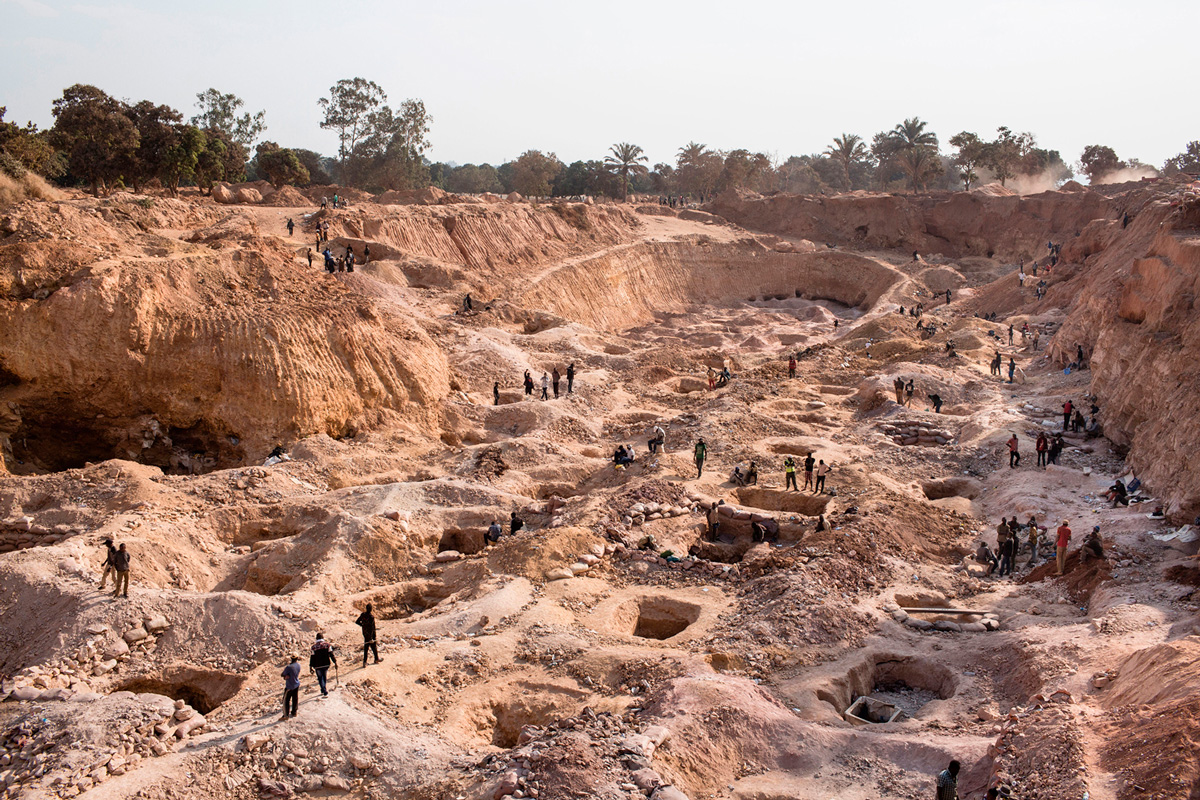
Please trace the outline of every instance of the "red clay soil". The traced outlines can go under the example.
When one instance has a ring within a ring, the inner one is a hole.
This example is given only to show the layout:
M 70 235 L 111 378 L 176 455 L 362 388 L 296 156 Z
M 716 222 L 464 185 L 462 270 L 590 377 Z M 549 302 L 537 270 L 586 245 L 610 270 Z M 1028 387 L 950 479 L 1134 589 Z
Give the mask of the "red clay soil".
M 1118 800 L 1200 800 L 1200 698 L 1194 697 L 1174 703 L 1143 707 L 1131 715 L 1126 708 L 1111 712 L 1103 731 L 1109 743 L 1103 753 L 1103 766 L 1124 779 L 1117 793 Z
M 1088 603 L 1097 587 L 1111 578 L 1111 566 L 1108 559 L 1092 559 L 1085 564 L 1081 563 L 1079 550 L 1068 552 L 1065 569 L 1066 573 L 1063 579 L 1065 591 L 1074 603 L 1084 605 Z M 1057 562 L 1053 559 L 1036 568 L 1019 580 L 1021 584 L 1033 583 L 1056 578 Z

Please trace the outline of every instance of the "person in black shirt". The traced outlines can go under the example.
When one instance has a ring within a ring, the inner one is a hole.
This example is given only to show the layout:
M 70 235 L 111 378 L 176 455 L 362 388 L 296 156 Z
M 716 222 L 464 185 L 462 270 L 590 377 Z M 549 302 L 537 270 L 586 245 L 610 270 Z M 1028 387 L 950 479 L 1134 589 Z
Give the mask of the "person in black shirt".
M 381 663 L 377 648 L 376 627 L 375 619 L 372 612 L 372 604 L 368 603 L 360 616 L 356 619 L 355 624 L 361 627 L 363 638 L 363 668 L 367 666 L 368 651 L 374 654 L 374 663 Z

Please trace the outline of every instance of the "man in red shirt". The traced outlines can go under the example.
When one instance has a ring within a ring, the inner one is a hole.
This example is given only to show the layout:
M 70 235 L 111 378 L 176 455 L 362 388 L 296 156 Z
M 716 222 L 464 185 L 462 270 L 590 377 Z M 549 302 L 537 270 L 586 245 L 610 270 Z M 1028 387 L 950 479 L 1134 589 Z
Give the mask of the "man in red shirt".
M 1019 466 L 1020 458 L 1018 438 L 1014 432 L 1011 438 L 1007 443 L 1008 448 L 1010 452 L 1010 468 L 1015 468 Z
M 1063 432 L 1067 431 L 1074 407 L 1072 402 L 1069 398 L 1063 405 Z
M 1068 520 L 1064 519 L 1061 525 L 1057 530 L 1057 575 L 1062 576 L 1065 570 L 1067 547 L 1072 534 L 1071 530 L 1068 526 Z

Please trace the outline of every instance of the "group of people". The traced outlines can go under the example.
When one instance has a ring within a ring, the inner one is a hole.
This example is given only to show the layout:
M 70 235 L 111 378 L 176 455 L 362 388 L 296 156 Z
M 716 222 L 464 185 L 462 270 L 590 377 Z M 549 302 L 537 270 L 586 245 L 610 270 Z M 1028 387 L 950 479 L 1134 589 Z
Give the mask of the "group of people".
M 502 528 L 498 520 L 492 520 L 491 524 L 485 533 L 484 538 L 484 546 L 499 542 L 502 535 Z M 514 535 L 525 527 L 524 521 L 513 511 L 510 515 L 509 525 L 510 531 L 510 535 Z
M 113 597 L 123 597 L 128 598 L 128 591 L 131 562 L 131 556 L 125 543 L 116 546 L 111 538 L 106 538 L 104 542 L 106 553 L 99 590 L 104 591 L 108 579 L 111 574 L 114 580 L 114 588 Z
M 731 381 L 733 376 L 729 369 L 728 365 L 724 365 L 719 372 L 710 366 L 707 371 L 708 377 L 708 386 L 709 390 L 713 390 L 724 387 Z
M 339 256 L 333 255 L 328 245 L 322 252 L 326 271 L 330 273 L 341 272 L 354 272 L 356 257 L 351 246 L 347 245 L 343 254 Z M 369 245 L 364 245 L 363 264 L 369 263 L 370 251 Z M 310 248 L 308 255 L 310 267 L 312 259 L 312 252 Z
M 1039 526 L 1036 517 L 1031 515 L 1027 523 L 1020 525 L 1015 514 L 1010 520 L 1003 518 L 997 526 L 997 545 L 995 551 L 984 541 L 980 541 L 974 556 L 974 561 L 987 566 L 986 575 L 996 574 L 999 578 L 1013 573 L 1017 556 L 1022 551 L 1021 536 L 1027 539 L 1029 558 L 1027 566 L 1030 570 L 1038 564 L 1040 546 L 1046 542 L 1048 530 Z M 1056 531 L 1054 539 L 1057 575 L 1065 574 L 1067 548 L 1073 535 L 1067 519 L 1063 519 Z M 1081 559 L 1085 562 L 1091 559 L 1106 557 L 1099 526 L 1095 526 L 1085 538 L 1081 548 Z
M 334 646 L 326 639 L 323 632 L 318 632 L 314 643 L 310 648 L 308 664 L 310 673 L 315 676 L 321 696 L 328 697 L 328 673 L 330 668 L 338 665 Z M 298 712 L 301 668 L 299 655 L 293 654 L 288 665 L 280 672 L 284 682 L 283 711 L 281 721 L 296 717 Z M 360 627 L 363 640 L 363 669 L 368 665 L 368 653 L 373 655 L 375 665 L 381 662 L 378 651 L 376 627 L 372 604 L 368 603 L 354 623 Z
M 544 370 L 540 380 L 541 388 L 540 400 L 549 400 L 551 388 L 555 399 L 560 399 L 560 388 L 563 375 L 556 365 L 549 374 Z M 535 388 L 535 383 L 530 370 L 524 370 L 523 383 L 524 393 L 527 398 L 532 398 Z M 567 395 L 573 393 L 573 386 L 576 374 L 575 362 L 571 362 L 566 369 L 565 375 L 567 383 L 566 388 Z M 494 405 L 500 405 L 500 383 L 495 381 L 493 389 Z

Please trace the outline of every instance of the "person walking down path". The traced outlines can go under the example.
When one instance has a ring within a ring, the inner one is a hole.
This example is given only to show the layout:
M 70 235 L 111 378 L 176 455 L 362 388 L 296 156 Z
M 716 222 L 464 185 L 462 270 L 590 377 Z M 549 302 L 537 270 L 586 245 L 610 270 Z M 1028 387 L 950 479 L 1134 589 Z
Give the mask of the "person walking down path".
M 541 400 L 549 400 L 549 386 L 550 382 L 549 377 L 544 371 L 541 380 Z
M 327 674 L 331 665 L 335 665 L 337 662 L 333 647 L 325 639 L 323 633 L 318 632 L 316 641 L 312 647 L 309 662 L 310 672 L 313 672 L 316 676 L 322 696 L 328 696 L 327 685 Z
M 297 715 L 301 668 L 298 655 L 292 655 L 290 663 L 282 670 L 281 675 L 285 680 L 283 703 L 283 713 L 280 719 L 284 721 Z
M 363 668 L 367 667 L 368 650 L 374 655 L 374 663 L 378 664 L 381 660 L 378 653 L 376 631 L 376 622 L 374 617 L 372 604 L 368 603 L 363 611 L 355 621 L 356 625 L 360 626 L 363 637 Z
M 113 557 L 113 567 L 115 571 L 115 589 L 112 597 L 122 596 L 128 599 L 128 592 L 131 558 L 123 542 Z
M 99 590 L 104 591 L 108 577 L 112 574 L 115 582 L 116 578 L 115 571 L 115 556 L 118 551 L 111 538 L 107 538 L 103 541 L 106 548 L 106 556 L 103 565 L 103 571 Z
M 694 449 L 694 461 L 697 468 L 697 478 L 702 477 L 703 466 L 706 459 L 707 449 L 705 441 L 701 438 L 697 440 Z
M 559 399 L 560 395 L 560 387 L 561 375 L 556 365 L 552 371 L 552 377 L 551 375 L 552 382 L 553 394 L 555 399 Z
M 956 759 L 949 762 L 948 768 L 939 774 L 936 779 L 936 796 L 935 800 L 959 800 L 957 789 L 957 779 L 960 769 L 960 764 Z
M 1007 444 L 1010 454 L 1010 468 L 1017 468 L 1020 462 L 1019 443 L 1018 438 L 1014 432 Z
M 911 407 L 912 399 L 915 389 L 914 379 L 910 378 L 905 385 L 905 398 L 904 405 L 907 407 Z
M 785 491 L 789 488 L 794 491 L 799 491 L 796 482 L 796 466 L 793 457 L 789 455 L 784 459 L 785 485 Z
M 288 231 L 289 237 L 293 235 L 294 226 L 294 222 L 292 218 L 288 218 L 286 225 Z
M 1067 519 L 1063 519 L 1061 525 L 1057 530 L 1056 552 L 1057 568 L 1057 576 L 1065 575 L 1066 553 L 1072 533 Z

